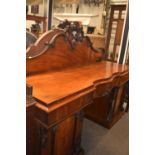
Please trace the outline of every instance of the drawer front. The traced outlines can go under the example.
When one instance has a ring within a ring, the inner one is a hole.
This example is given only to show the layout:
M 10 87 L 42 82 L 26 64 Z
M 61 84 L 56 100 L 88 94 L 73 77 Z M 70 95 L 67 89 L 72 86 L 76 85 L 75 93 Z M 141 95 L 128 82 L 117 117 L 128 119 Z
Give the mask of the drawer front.
M 110 93 L 112 89 L 112 88 L 117 87 L 119 83 L 119 78 L 121 77 L 117 76 L 112 79 L 108 81 L 110 82 L 107 82 L 97 85 L 94 93 L 94 98 L 102 97 Z
M 51 125 L 57 123 L 61 121 L 65 118 L 66 118 L 71 115 L 77 112 L 82 109 L 89 104 L 91 104 L 93 101 L 93 92 L 91 92 L 87 94 L 83 96 L 82 96 L 79 98 L 66 104 L 55 110 L 50 112 L 49 114 L 48 121 L 49 125 Z
M 123 85 L 125 83 L 129 80 L 129 74 L 128 73 L 120 77 L 119 85 Z

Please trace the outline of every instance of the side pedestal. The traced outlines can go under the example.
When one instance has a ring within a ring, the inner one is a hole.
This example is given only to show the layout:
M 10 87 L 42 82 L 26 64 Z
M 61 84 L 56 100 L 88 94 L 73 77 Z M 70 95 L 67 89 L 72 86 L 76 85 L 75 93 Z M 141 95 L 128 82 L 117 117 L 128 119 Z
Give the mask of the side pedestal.
M 91 104 L 84 109 L 85 115 L 85 117 L 109 129 L 118 121 L 119 121 L 122 116 L 128 111 L 129 103 L 127 100 L 127 88 L 128 90 L 127 83 L 120 86 L 121 87 L 116 87 L 111 90 L 110 92 L 105 94 L 104 96 L 100 97 L 94 99 L 92 104 Z

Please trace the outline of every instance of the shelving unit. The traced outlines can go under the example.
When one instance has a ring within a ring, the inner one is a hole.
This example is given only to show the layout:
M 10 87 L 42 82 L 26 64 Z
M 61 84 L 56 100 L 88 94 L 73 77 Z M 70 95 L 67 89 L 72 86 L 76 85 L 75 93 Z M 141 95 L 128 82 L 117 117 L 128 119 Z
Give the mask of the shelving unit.
M 36 21 L 35 22 L 37 26 L 37 28 L 36 32 L 31 32 L 34 33 L 38 38 L 40 34 L 40 23 L 43 23 L 43 33 L 46 32 L 47 23 L 46 20 L 47 18 L 46 17 L 31 15 L 26 15 L 26 20 Z

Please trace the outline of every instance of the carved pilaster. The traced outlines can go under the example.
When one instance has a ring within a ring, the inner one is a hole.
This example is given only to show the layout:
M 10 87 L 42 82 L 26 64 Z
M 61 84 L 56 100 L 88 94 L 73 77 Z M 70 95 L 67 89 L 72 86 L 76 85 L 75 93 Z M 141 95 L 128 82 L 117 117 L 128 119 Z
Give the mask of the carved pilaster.
M 37 141 L 37 146 L 36 155 L 53 155 L 54 153 L 55 136 L 56 131 L 58 127 L 57 125 L 50 128 L 47 128 L 43 126 L 38 122 L 37 125 L 37 135 L 36 139 L 37 137 L 36 143 Z
M 83 155 L 84 153 L 84 151 L 81 146 L 81 139 L 82 131 L 83 123 L 84 113 L 85 112 L 81 111 L 75 114 L 76 121 L 75 130 L 75 134 L 74 149 L 74 155 Z
M 46 147 L 48 140 L 48 130 L 44 127 L 40 126 L 38 129 L 38 134 L 40 142 L 40 146 L 43 148 Z
M 118 89 L 116 86 L 115 88 L 113 88 L 111 92 L 110 105 L 109 112 L 107 116 L 107 121 L 110 122 L 112 121 L 113 114 L 113 110 L 115 102 L 115 99 Z
M 51 155 L 54 155 L 54 151 L 55 139 L 55 135 L 57 130 L 59 126 L 58 124 L 53 126 L 52 126 L 50 130 L 51 132 Z

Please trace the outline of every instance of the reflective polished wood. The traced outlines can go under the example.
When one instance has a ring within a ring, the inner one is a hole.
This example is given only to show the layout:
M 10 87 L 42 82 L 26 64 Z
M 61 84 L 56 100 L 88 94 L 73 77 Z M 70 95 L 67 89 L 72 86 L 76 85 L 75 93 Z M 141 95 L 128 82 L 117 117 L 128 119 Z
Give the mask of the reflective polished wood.
M 87 115 L 91 116 L 90 110 L 85 108 L 94 103 L 94 99 L 105 96 L 105 94 L 113 92 L 113 88 L 118 88 L 124 85 L 128 80 L 128 67 L 126 66 L 106 61 L 102 61 L 102 54 L 98 52 L 93 48 L 89 38 L 83 36 L 82 40 L 78 40 L 74 41 L 75 37 L 66 35 L 66 32 L 56 29 L 47 32 L 40 38 L 37 41 L 34 45 L 27 49 L 27 59 L 26 63 L 27 69 L 27 73 L 26 80 L 27 84 L 33 88 L 32 94 L 33 102 L 35 100 L 33 117 L 35 121 L 34 126 L 35 132 L 33 142 L 35 155 L 83 155 L 84 151 L 81 146 L 81 135 L 83 123 L 83 118 L 86 110 Z M 116 108 L 116 112 L 120 105 L 115 102 L 115 92 L 112 93 L 113 97 L 108 104 L 111 109 Z M 108 113 L 108 117 L 112 117 L 111 112 L 105 110 L 100 113 Z M 72 37 L 74 38 L 67 38 Z

